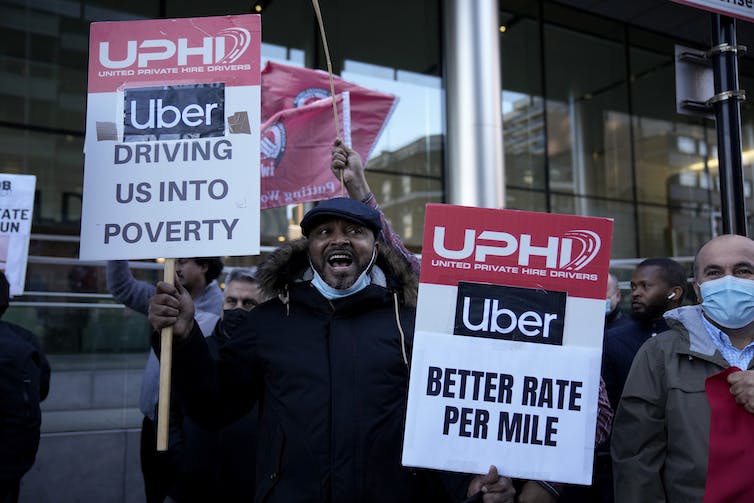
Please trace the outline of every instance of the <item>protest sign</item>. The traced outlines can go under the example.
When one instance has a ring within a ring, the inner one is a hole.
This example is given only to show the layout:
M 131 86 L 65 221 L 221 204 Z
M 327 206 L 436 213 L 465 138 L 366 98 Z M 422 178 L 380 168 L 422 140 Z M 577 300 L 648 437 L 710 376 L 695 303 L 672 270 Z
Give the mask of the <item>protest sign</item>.
M 431 204 L 427 208 L 403 456 L 403 465 L 484 474 L 492 463 L 504 475 L 528 479 L 589 484 L 591 479 L 599 386 L 604 309 L 613 221 L 607 219 Z
M 330 167 L 333 140 L 336 136 L 331 97 L 302 107 L 285 110 L 274 115 L 262 125 L 261 162 L 261 189 L 260 200 L 262 209 L 329 199 L 338 195 L 340 190 L 340 182 L 333 174 Z M 350 145 L 350 122 L 349 93 L 344 93 L 336 97 L 341 132 L 345 144 Z
M 35 193 L 36 176 L 31 175 L 0 174 L 0 270 L 4 271 L 10 285 L 10 295 L 22 295 L 24 290 Z
M 305 68 L 300 68 L 269 61 L 262 72 L 261 81 L 262 90 L 261 119 L 264 123 L 278 112 L 311 104 L 316 101 L 330 96 L 329 76 L 327 72 Z M 334 76 L 334 86 L 336 94 L 348 92 L 350 96 L 351 147 L 359 154 L 366 164 L 397 102 L 396 96 L 362 87 Z
M 89 260 L 258 254 L 259 250 L 259 195 L 260 19 L 258 15 L 93 23 L 91 31 L 80 258 Z

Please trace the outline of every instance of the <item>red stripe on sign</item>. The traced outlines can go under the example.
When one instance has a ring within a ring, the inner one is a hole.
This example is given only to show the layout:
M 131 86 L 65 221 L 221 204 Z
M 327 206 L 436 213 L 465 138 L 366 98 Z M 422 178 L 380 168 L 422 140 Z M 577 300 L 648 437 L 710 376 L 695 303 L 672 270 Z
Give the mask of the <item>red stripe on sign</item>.
M 613 226 L 612 219 L 507 210 L 486 209 L 448 205 L 431 204 L 427 206 L 422 254 L 421 282 L 455 286 L 460 281 L 497 284 L 567 292 L 571 296 L 599 299 L 605 298 Z
M 195 83 L 223 82 L 226 87 L 260 85 L 260 59 L 261 27 L 259 15 L 242 15 L 196 18 L 148 20 L 92 23 L 90 33 L 88 89 L 89 93 L 116 91 L 126 85 L 133 87 L 148 85 L 171 85 Z

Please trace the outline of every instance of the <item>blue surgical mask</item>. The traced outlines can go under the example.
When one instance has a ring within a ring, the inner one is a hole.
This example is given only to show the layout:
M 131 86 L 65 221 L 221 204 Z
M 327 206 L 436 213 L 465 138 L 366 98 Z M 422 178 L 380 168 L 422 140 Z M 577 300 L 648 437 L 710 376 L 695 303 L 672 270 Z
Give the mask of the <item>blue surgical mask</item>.
M 747 326 L 754 321 L 754 280 L 743 279 L 727 275 L 721 278 L 704 282 L 699 285 L 703 301 L 702 308 L 705 314 L 712 320 L 724 328 L 738 329 Z
M 354 282 L 351 286 L 345 289 L 338 289 L 333 287 L 328 284 L 324 280 L 312 266 L 313 276 L 311 283 L 323 296 L 330 300 L 342 298 L 356 293 L 367 287 L 371 282 L 369 272 L 376 257 L 376 247 L 369 264 Z
M 607 297 L 606 301 L 605 314 L 606 316 L 610 314 L 612 310 L 611 305 L 611 299 Z

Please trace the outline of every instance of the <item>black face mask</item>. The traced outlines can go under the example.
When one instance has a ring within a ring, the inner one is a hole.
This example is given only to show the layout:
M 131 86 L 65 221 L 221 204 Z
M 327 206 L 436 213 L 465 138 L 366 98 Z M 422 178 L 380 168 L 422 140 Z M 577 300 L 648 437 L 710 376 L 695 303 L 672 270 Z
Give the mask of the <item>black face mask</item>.
M 221 322 L 221 330 L 224 335 L 229 338 L 242 323 L 248 314 L 248 311 L 238 308 L 235 309 L 223 310 L 223 316 Z

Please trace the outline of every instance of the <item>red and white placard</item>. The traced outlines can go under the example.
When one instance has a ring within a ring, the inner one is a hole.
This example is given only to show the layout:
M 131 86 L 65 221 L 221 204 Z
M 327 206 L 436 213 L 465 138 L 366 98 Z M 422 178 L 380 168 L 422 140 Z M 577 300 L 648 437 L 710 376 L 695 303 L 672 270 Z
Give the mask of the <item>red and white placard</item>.
M 232 16 L 95 23 L 91 25 L 84 184 L 80 258 L 85 259 L 123 259 L 257 254 L 259 250 L 260 57 L 261 31 L 259 15 Z
M 505 475 L 531 479 L 587 484 L 591 481 L 606 290 L 612 228 L 610 219 L 428 204 L 426 218 L 403 457 L 404 465 L 484 474 L 492 463 Z

